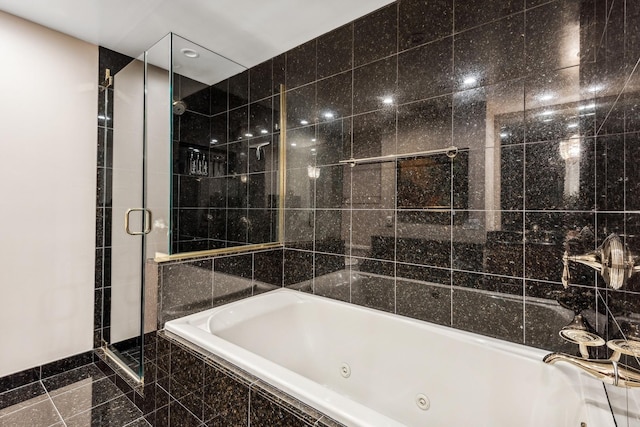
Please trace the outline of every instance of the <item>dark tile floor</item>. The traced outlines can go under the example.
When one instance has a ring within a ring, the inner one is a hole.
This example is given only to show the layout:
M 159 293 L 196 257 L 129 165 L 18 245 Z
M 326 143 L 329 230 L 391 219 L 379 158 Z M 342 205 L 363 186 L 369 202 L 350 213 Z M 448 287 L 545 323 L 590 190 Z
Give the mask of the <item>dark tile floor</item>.
M 134 427 L 149 426 L 142 416 L 141 412 L 109 378 L 94 364 L 89 364 L 0 394 L 0 427 L 74 427 L 97 426 L 121 427 L 128 426 Z

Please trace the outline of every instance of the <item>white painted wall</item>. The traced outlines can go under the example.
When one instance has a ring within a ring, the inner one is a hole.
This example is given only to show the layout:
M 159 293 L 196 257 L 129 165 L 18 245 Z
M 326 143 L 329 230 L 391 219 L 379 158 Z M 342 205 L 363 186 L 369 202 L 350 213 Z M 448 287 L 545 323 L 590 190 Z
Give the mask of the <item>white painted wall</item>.
M 92 349 L 94 278 L 96 179 L 96 147 L 98 47 L 12 16 L 0 11 L 0 95 L 0 377 L 9 374 Z

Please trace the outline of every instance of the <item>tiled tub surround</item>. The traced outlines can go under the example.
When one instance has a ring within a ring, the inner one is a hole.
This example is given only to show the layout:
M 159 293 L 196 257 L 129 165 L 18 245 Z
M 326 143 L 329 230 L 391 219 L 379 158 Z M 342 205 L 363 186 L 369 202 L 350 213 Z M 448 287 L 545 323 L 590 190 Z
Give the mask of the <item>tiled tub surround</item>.
M 380 426 L 393 427 L 427 425 L 486 425 L 497 426 L 530 425 L 576 426 L 582 424 L 613 427 L 614 421 L 608 409 L 592 402 L 606 402 L 605 390 L 597 379 L 582 376 L 577 370 L 552 367 L 539 362 L 546 352 L 414 320 L 404 319 L 382 312 L 287 289 L 282 289 L 169 322 L 166 329 L 219 356 L 347 425 L 355 427 Z M 427 411 L 415 403 L 422 398 L 426 407 L 431 402 Z M 542 411 L 531 411 L 531 407 L 544 407 Z M 557 405 L 557 396 L 562 396 L 562 405 Z

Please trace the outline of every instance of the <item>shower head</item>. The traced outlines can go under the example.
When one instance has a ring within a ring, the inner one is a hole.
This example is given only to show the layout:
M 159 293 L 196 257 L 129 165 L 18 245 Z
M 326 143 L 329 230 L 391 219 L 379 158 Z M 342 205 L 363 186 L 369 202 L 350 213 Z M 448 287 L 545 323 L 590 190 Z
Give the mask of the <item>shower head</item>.
M 187 110 L 187 105 L 184 101 L 180 100 L 178 100 L 173 102 L 173 114 L 180 116 L 181 115 Z

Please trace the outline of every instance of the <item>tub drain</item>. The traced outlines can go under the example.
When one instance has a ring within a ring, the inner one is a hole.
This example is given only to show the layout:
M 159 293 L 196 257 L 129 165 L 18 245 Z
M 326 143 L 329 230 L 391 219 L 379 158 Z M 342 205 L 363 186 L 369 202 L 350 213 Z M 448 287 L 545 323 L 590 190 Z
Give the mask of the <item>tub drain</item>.
M 423 410 L 428 410 L 430 407 L 430 401 L 426 395 L 422 394 L 417 394 L 415 400 L 418 407 Z
M 351 373 L 351 369 L 349 365 L 345 363 L 342 363 L 340 367 L 340 373 L 342 377 L 346 378 L 350 377 Z

